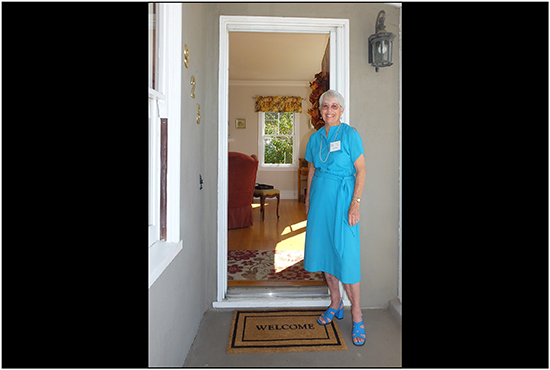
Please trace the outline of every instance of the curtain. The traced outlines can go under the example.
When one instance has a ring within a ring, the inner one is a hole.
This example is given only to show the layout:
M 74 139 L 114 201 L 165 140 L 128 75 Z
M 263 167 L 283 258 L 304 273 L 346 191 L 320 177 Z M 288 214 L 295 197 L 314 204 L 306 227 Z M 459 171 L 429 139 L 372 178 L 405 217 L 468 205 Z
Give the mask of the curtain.
M 255 112 L 266 112 L 289 113 L 302 113 L 302 98 L 298 96 L 256 96 Z

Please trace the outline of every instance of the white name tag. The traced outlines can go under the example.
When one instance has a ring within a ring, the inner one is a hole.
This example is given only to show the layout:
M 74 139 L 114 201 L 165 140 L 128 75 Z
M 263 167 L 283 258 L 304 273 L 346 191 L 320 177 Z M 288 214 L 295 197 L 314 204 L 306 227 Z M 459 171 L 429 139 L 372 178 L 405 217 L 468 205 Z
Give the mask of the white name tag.
M 331 142 L 330 145 L 330 152 L 339 151 L 341 148 L 341 141 L 337 141 L 335 142 Z

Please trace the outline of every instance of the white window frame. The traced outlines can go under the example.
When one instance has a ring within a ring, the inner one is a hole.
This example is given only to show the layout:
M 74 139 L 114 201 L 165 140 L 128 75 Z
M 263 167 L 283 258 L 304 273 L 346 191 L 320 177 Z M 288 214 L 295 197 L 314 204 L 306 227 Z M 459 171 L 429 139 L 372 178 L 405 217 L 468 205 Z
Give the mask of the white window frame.
M 181 79 L 182 55 L 182 3 L 157 3 L 158 65 L 159 72 L 157 78 L 158 84 L 156 90 L 149 86 L 149 111 L 150 117 L 156 117 L 150 123 L 149 148 L 149 164 L 150 168 L 149 185 L 149 204 L 153 222 L 159 222 L 160 202 L 160 118 L 168 118 L 168 141 L 166 195 L 167 199 L 166 222 L 166 240 L 158 240 L 160 226 L 155 232 L 154 227 L 149 229 L 149 288 L 183 248 L 183 242 L 180 235 L 180 189 L 181 119 L 181 95 L 182 83 Z
M 258 135 L 258 143 L 259 163 L 259 170 L 268 171 L 287 171 L 298 167 L 298 153 L 299 135 L 300 119 L 299 121 L 300 113 L 293 113 L 293 153 L 292 164 L 266 164 L 264 156 L 265 154 L 265 142 L 264 138 L 265 126 L 265 112 L 258 112 L 258 120 L 259 124 Z
M 152 63 L 154 57 L 156 62 L 157 71 L 151 71 L 156 74 L 155 79 L 157 85 L 155 90 L 153 87 L 151 74 L 149 74 L 149 99 L 148 103 L 149 109 L 149 138 L 148 147 L 149 151 L 148 202 L 148 246 L 152 245 L 159 240 L 160 234 L 160 125 L 160 118 L 161 104 L 164 108 L 166 102 L 166 98 L 162 91 L 164 70 L 164 66 L 160 62 L 165 60 L 166 42 L 163 32 L 164 19 L 161 17 L 160 4 L 157 4 L 156 20 L 153 15 L 149 14 L 149 42 L 152 43 L 152 30 L 156 27 L 155 43 L 156 49 L 153 53 L 149 52 L 149 63 Z

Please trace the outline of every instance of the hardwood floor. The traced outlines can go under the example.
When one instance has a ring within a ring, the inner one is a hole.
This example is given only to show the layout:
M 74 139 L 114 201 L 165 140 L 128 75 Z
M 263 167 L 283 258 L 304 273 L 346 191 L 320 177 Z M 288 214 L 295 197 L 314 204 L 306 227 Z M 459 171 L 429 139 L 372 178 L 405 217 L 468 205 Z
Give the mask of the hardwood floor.
M 277 203 L 277 199 L 266 199 L 265 208 L 265 221 L 260 221 L 260 208 L 259 199 L 254 199 L 253 208 L 254 223 L 252 227 L 228 230 L 228 250 L 303 250 L 305 242 L 305 234 L 307 219 L 305 212 L 305 205 L 295 200 L 281 199 L 279 207 L 279 219 L 277 219 L 276 211 Z
M 259 199 L 255 198 L 253 202 L 253 211 L 254 223 L 252 227 L 246 228 L 228 230 L 228 250 L 303 250 L 305 243 L 305 234 L 307 222 L 307 217 L 305 213 L 305 205 L 293 199 L 281 199 L 279 206 L 279 220 L 276 215 L 277 199 L 266 199 L 265 208 L 265 220 L 261 222 Z M 304 281 L 273 282 L 263 281 L 229 281 L 227 286 L 293 286 L 316 285 L 326 285 L 326 282 Z

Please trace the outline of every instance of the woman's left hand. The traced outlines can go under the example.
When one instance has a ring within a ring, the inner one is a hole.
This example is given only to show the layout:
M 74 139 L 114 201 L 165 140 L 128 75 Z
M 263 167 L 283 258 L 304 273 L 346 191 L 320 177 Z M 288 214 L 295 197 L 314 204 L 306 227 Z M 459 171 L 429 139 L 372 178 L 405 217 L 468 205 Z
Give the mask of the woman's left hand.
M 354 166 L 356 170 L 356 177 L 353 198 L 360 198 L 363 190 L 366 175 L 365 158 L 363 154 L 361 154 L 354 163 Z M 359 215 L 360 211 L 360 203 L 352 199 L 349 209 L 348 214 L 348 221 L 350 226 L 354 226 L 358 224 L 360 219 Z
M 354 226 L 359 223 L 360 217 L 360 210 L 359 203 L 355 201 L 352 201 L 348 213 L 348 221 L 350 225 L 350 226 Z

